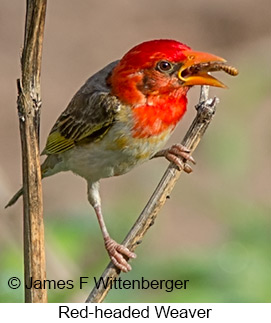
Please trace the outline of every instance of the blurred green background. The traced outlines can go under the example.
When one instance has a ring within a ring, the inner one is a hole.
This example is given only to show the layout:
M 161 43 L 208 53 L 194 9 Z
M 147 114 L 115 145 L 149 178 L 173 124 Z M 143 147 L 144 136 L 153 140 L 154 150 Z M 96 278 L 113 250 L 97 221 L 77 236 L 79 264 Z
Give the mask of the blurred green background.
M 75 92 L 89 76 L 111 61 L 120 57 L 133 46 L 145 40 L 159 38 L 172 38 L 188 44 L 194 49 L 213 53 L 228 59 L 229 63 L 239 68 L 240 74 L 236 79 L 223 74 L 218 76 L 229 86 L 229 90 L 212 89 L 211 94 L 219 97 L 220 101 L 215 118 L 193 156 L 198 161 L 191 175 L 182 175 L 172 194 L 137 251 L 138 258 L 132 261 L 133 271 L 122 275 L 122 279 L 189 279 L 188 289 L 169 293 L 163 290 L 111 290 L 105 302 L 271 302 L 271 241 L 270 174 L 271 66 L 270 60 L 271 42 L 270 1 L 266 0 L 238 2 L 231 0 L 226 2 L 210 1 L 168 1 L 156 0 L 142 1 L 59 0 L 48 2 L 42 72 L 42 90 L 41 147 L 45 144 L 46 137 L 58 115 L 62 112 Z M 102 239 L 94 213 L 87 201 L 85 182 L 80 178 L 66 172 L 45 180 L 43 185 L 47 271 L 47 279 L 74 280 L 75 289 L 49 290 L 49 302 L 84 302 L 91 289 L 94 276 L 99 277 L 108 262 Z M 16 80 L 20 75 L 19 58 L 23 37 L 25 8 L 22 0 L 2 0 L 0 20 L 1 103 L 0 120 L 0 298 L 0 302 L 23 302 L 23 289 L 12 290 L 7 287 L 8 278 L 15 276 L 23 278 L 22 239 L 22 201 L 12 208 L 3 210 L 5 203 L 21 184 L 20 142 L 16 109 Z M 104 214 L 110 233 L 118 242 L 123 239 L 147 201 L 167 166 L 167 162 L 161 159 L 151 161 L 124 176 L 101 181 Z M 194 88 L 189 92 L 189 110 L 168 144 L 181 141 L 195 114 L 194 106 L 199 98 L 199 88 Z M 89 276 L 91 284 L 79 291 L 79 276 Z

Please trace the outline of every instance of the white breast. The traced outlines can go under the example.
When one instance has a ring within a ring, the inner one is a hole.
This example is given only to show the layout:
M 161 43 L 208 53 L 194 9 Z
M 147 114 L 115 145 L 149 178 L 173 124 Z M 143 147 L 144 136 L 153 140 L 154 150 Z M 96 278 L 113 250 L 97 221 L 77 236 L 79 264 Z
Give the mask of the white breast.
M 63 159 L 66 169 L 70 170 L 75 173 L 93 182 L 103 178 L 120 175 L 129 171 L 134 167 L 148 160 L 158 151 L 162 148 L 173 130 L 169 129 L 165 132 L 159 135 L 148 138 L 133 138 L 131 135 L 131 128 L 125 123 L 117 122 L 100 141 L 95 142 L 81 146 L 77 146 L 70 150 L 63 153 Z

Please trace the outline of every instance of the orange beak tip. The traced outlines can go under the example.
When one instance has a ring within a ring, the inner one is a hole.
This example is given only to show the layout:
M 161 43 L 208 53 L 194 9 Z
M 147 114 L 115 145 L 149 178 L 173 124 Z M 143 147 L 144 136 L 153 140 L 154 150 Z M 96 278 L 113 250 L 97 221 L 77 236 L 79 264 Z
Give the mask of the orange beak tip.
M 209 53 L 196 51 L 189 50 L 184 52 L 184 55 L 187 57 L 186 62 L 188 66 L 201 63 L 208 62 L 220 62 L 224 63 L 227 61 L 223 58 Z
M 238 74 L 237 69 L 221 64 L 226 62 L 225 59 L 215 55 L 207 53 L 189 50 L 184 52 L 186 58 L 182 66 L 179 71 L 178 76 L 185 86 L 202 85 L 206 85 L 223 88 L 228 88 L 225 84 L 213 77 L 209 72 L 223 70 L 227 73 L 233 75 L 233 76 Z

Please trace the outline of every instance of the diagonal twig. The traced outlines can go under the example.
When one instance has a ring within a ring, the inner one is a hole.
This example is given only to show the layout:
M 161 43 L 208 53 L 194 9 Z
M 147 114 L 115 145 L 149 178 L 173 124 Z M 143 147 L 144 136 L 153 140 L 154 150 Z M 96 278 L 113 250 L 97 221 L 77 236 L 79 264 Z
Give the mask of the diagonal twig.
M 169 196 L 182 172 L 172 163 L 168 167 L 159 183 L 151 197 L 143 210 L 124 240 L 122 244 L 132 251 L 134 251 L 141 242 L 148 229 L 153 225 L 155 218 Z M 205 132 L 215 112 L 218 99 L 216 98 L 212 99 L 208 99 L 209 90 L 209 86 L 202 86 L 200 95 L 199 104 L 196 106 L 197 114 L 185 136 L 182 142 L 183 145 L 193 152 L 197 146 Z M 104 271 L 102 275 L 103 280 L 108 282 L 106 287 L 102 284 L 100 284 L 99 288 L 94 287 L 86 301 L 88 303 L 99 303 L 103 301 L 110 289 L 110 281 L 114 280 L 121 272 L 110 262 Z

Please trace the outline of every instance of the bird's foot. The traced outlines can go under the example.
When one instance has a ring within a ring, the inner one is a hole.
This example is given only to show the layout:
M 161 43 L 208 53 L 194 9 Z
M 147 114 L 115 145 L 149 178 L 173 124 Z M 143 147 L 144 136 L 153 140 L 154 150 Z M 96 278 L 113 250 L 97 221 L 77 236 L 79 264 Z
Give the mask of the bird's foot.
M 190 154 L 190 150 L 181 144 L 175 144 L 169 148 L 161 151 L 157 153 L 158 155 L 156 156 L 164 156 L 168 161 L 172 162 L 181 170 L 185 171 L 186 173 L 190 173 L 193 171 L 191 166 L 186 163 L 186 161 L 190 161 L 194 164 L 196 163 L 194 159 Z
M 122 245 L 118 243 L 109 237 L 105 237 L 105 246 L 111 260 L 115 266 L 119 269 L 124 272 L 129 272 L 132 268 L 128 262 L 126 258 L 136 258 L 136 254 L 130 251 L 129 249 Z

